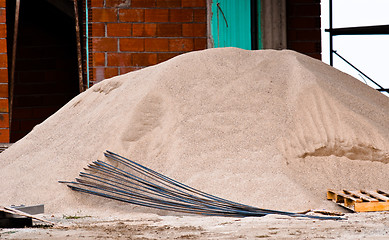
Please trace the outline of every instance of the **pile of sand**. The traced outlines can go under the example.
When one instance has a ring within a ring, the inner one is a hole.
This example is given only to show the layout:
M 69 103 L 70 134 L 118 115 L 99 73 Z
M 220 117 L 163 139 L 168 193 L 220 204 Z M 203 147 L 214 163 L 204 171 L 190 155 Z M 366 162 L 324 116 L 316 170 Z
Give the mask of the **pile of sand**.
M 105 160 L 102 153 L 107 149 L 128 157 L 164 174 L 198 189 L 231 200 L 264 208 L 294 211 L 319 208 L 333 209 L 333 203 L 325 201 L 326 188 L 343 189 L 389 189 L 389 98 L 370 88 L 359 81 L 321 62 L 292 51 L 249 51 L 232 48 L 221 49 L 212 49 L 185 54 L 158 65 L 103 81 L 75 98 L 22 139 L 0 155 L 0 205 L 21 204 L 45 204 L 47 212 L 57 213 L 77 210 L 90 211 L 105 209 L 123 210 L 123 204 L 71 191 L 57 180 L 73 180 L 86 165 L 96 159 Z

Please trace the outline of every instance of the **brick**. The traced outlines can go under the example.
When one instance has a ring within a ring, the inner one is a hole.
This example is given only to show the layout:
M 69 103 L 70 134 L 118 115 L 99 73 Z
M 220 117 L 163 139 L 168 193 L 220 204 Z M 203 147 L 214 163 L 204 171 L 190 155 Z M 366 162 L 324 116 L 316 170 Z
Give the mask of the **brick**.
M 93 53 L 93 66 L 105 66 L 105 53 L 101 52 L 97 53 Z
M 321 24 L 320 19 L 317 15 L 317 17 L 292 17 L 288 18 L 288 28 L 291 29 L 305 29 L 310 28 L 308 29 L 316 28 L 320 29 L 321 28 Z
M 120 74 L 126 74 L 126 73 L 138 70 L 140 68 L 134 67 L 120 67 Z
M 132 24 L 128 23 L 108 23 L 107 26 L 107 36 L 124 37 L 130 37 L 132 34 Z
M 305 54 L 313 58 L 320 60 L 322 59 L 321 53 L 313 53 L 309 54 Z
M 44 119 L 22 119 L 20 123 L 20 129 L 26 131 L 31 131 L 36 125 L 41 123 Z
M 288 4 L 290 3 L 294 4 L 298 3 L 296 4 L 303 3 L 320 3 L 320 0 L 288 0 Z
M 130 3 L 127 3 L 130 1 L 126 0 L 105 0 L 106 4 L 104 5 L 107 7 L 130 7 Z
M 43 82 L 48 81 L 52 81 L 53 78 L 55 78 L 55 72 L 51 71 L 46 71 L 42 70 L 44 71 L 25 72 L 19 72 L 18 75 L 19 75 L 21 79 L 28 79 L 29 83 Z
M 10 141 L 9 129 L 0 129 L 0 142 L 3 143 L 9 143 Z
M 93 8 L 98 7 L 104 7 L 104 0 L 91 0 L 90 6 Z
M 288 42 L 288 49 L 294 50 L 301 53 L 320 53 L 321 51 L 321 46 L 319 41 L 314 41 L 316 42 Z
M 30 84 L 28 86 L 22 87 L 16 87 L 15 90 L 15 95 L 27 95 L 32 93 L 37 94 L 46 94 L 52 92 L 58 92 L 58 90 L 61 86 L 66 85 L 62 83 L 64 82 L 58 82 L 58 85 L 51 84 L 46 83 Z M 59 80 L 58 78 L 57 81 L 60 80 L 65 79 L 61 76 L 58 76 Z M 56 72 L 57 76 L 58 75 L 62 72 Z M 66 75 L 66 73 L 63 74 Z
M 33 109 L 31 108 L 14 108 L 13 111 L 13 118 L 15 119 L 28 118 L 32 118 L 33 114 Z
M 0 7 L 5 8 L 6 6 L 6 0 L 0 0 Z
M 197 22 L 206 23 L 207 19 L 206 10 L 204 9 L 196 9 L 192 10 L 194 11 L 194 22 Z
M 0 83 L 8 83 L 8 69 L 0 69 Z
M 14 109 L 13 111 L 13 115 L 12 124 L 11 123 L 12 127 L 12 129 L 13 135 L 16 131 L 20 130 L 20 121 L 15 117 L 16 113 L 16 110 L 18 109 Z
M 0 39 L 0 54 L 7 53 L 7 40 L 5 39 Z
M 182 35 L 186 37 L 205 37 L 206 35 L 206 24 L 197 23 L 193 23 L 191 24 L 183 24 L 182 27 Z
M 303 39 L 304 41 L 309 40 L 314 40 L 321 39 L 321 30 L 319 29 L 315 30 L 311 30 L 307 29 L 308 30 L 289 30 L 288 33 L 288 40 L 291 41 L 301 40 Z
M 145 51 L 160 52 L 161 52 L 169 51 L 169 40 L 164 38 L 149 38 L 145 39 Z
M 113 38 L 93 38 L 93 50 L 97 52 L 102 51 L 109 51 L 114 52 L 118 50 L 117 47 L 117 39 Z
M 188 51 L 192 51 L 194 48 L 194 42 L 192 38 L 184 38 L 180 39 L 170 39 L 169 42 L 169 51 L 177 52 Z
M 157 24 L 133 24 L 133 33 L 132 31 L 133 36 L 140 37 L 149 37 L 156 36 L 157 30 Z
M 3 84 L 5 83 L 1 84 L 0 85 L 0 97 L 3 98 L 7 98 L 8 96 L 8 84 Z
M 9 128 L 9 114 L 7 113 L 0 113 L 0 128 Z
M 312 30 L 298 31 L 297 36 L 299 39 L 310 40 L 314 41 L 317 40 L 319 41 L 321 38 L 321 33 L 320 29 L 316 29 L 318 30 Z
M 91 24 L 92 31 L 90 32 L 92 32 L 92 36 L 95 37 L 105 37 L 105 24 L 103 23 L 95 23 Z
M 104 75 L 105 79 L 113 77 L 118 75 L 118 68 L 105 68 L 104 71 Z
M 38 118 L 44 116 L 50 116 L 55 113 L 58 109 L 57 107 L 53 107 L 46 106 L 42 107 L 36 107 L 32 108 L 32 117 L 34 118 Z
M 131 0 L 131 7 L 136 8 L 146 8 L 155 7 L 156 5 L 156 0 Z
M 138 52 L 143 51 L 145 50 L 144 41 L 144 39 L 142 38 L 122 38 L 124 39 L 120 39 L 120 51 L 134 51 Z
M 207 48 L 207 39 L 205 38 L 197 38 L 195 39 L 194 40 L 194 50 L 202 50 Z
M 7 31 L 6 24 L 0 24 L 0 38 L 6 38 L 7 36 Z
M 158 24 L 157 27 L 157 36 L 162 37 L 175 37 L 182 36 L 182 25 L 180 24 Z
M 193 10 L 191 9 L 170 9 L 169 17 L 169 21 L 172 22 L 192 22 L 193 20 Z
M 144 22 L 144 9 L 119 9 L 119 21 L 122 22 Z
M 95 82 L 99 82 L 105 79 L 104 74 L 105 76 L 105 67 L 99 67 L 97 68 L 93 68 L 93 79 Z
M 167 9 L 146 9 L 145 12 L 145 22 L 168 22 L 169 16 L 169 10 Z
M 206 0 L 182 0 L 182 7 L 205 7 L 206 5 Z
M 117 10 L 115 9 L 109 9 L 103 8 L 105 9 L 92 9 L 92 22 L 117 22 Z
M 181 0 L 156 0 L 156 6 L 162 8 L 162 7 L 165 8 L 176 8 L 181 7 Z
M 132 53 L 108 53 L 107 56 L 107 65 L 110 66 L 130 66 L 132 65 L 131 56 L 132 58 Z
M 157 54 L 155 53 L 134 53 L 132 56 L 132 60 L 133 66 L 148 66 L 153 65 L 157 63 Z
M 0 112 L 3 113 L 8 113 L 9 111 L 9 104 L 8 99 L 0 99 Z
M 25 135 L 29 133 L 27 132 L 15 131 L 15 127 L 13 126 L 12 127 L 12 135 L 10 137 L 10 142 L 14 143 L 15 142 L 19 140 L 25 136 Z M 12 126 L 13 124 L 14 126 L 14 122 L 12 122 Z
M 33 95 L 35 96 L 28 95 L 30 96 L 18 96 L 17 93 L 14 97 L 14 101 L 15 105 L 22 105 L 28 107 L 37 106 L 42 105 L 42 99 L 39 97 L 41 96 Z
M 4 9 L 0 9 L 0 23 L 6 23 L 6 10 Z
M 6 68 L 7 66 L 7 54 L 0 54 L 0 67 L 2 68 Z
M 288 15 L 291 16 L 320 16 L 320 4 L 305 4 L 303 5 L 295 5 L 289 8 Z
M 181 53 L 158 53 L 157 55 L 157 59 L 158 63 L 165 61 L 174 57 L 180 54 Z

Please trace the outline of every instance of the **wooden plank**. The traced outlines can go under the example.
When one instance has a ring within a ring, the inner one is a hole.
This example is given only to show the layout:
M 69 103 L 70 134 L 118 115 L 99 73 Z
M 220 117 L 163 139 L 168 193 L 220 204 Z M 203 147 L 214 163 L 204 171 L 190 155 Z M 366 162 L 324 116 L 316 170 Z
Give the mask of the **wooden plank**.
M 382 211 L 388 211 L 389 209 L 389 202 L 365 202 L 361 203 L 356 203 L 354 207 L 354 211 L 359 212 L 363 212 Z
M 352 201 L 358 202 L 362 202 L 362 200 L 358 198 L 353 197 L 355 196 L 350 195 L 345 191 L 347 190 L 342 190 L 344 191 L 334 191 L 335 194 L 337 194 L 338 202 L 344 202 L 344 199 L 348 199 Z
M 388 202 L 389 202 L 389 197 L 387 197 L 375 191 L 365 190 L 361 190 L 361 192 L 369 195 L 381 201 Z
M 78 63 L 79 83 L 79 92 L 83 92 L 84 91 L 83 74 L 82 59 L 81 46 L 80 27 L 79 22 L 79 18 L 78 13 L 79 15 L 78 6 L 78 0 L 73 0 L 74 11 L 75 23 L 76 36 L 77 50 Z
M 353 200 L 349 198 L 345 198 L 344 202 L 344 206 L 354 211 L 354 206 L 355 208 L 356 201 Z
M 389 193 L 387 192 L 385 192 L 381 190 L 377 190 L 378 193 L 385 196 L 389 197 Z
M 2 206 L 0 206 L 0 211 L 6 212 L 7 213 L 14 214 L 26 217 L 33 219 L 50 224 L 50 225 L 54 225 L 54 222 L 48 221 L 44 219 L 33 216 L 29 214 L 27 214 L 23 212 L 16 209 L 11 208 Z
M 327 192 L 327 200 L 335 200 L 336 196 L 336 194 L 334 190 L 332 190 L 328 189 Z
M 368 202 L 378 202 L 378 200 L 362 193 L 359 191 L 351 191 L 345 190 L 343 191 L 353 196 L 361 199 Z
M 327 199 L 329 200 L 333 200 L 338 203 L 343 202 L 344 202 L 344 198 L 348 198 L 346 197 L 348 196 L 341 191 L 329 190 L 327 192 Z

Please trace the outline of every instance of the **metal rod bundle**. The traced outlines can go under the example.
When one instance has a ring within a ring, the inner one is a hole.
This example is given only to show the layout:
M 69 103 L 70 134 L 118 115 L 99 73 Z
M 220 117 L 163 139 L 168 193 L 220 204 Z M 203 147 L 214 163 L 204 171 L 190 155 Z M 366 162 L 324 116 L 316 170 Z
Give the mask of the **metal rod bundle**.
M 324 217 L 258 208 L 234 202 L 208 194 L 188 186 L 131 160 L 109 151 L 107 151 L 103 154 L 115 164 L 112 164 L 98 160 L 88 165 L 75 181 L 70 182 L 66 181 L 60 181 L 60 183 L 66 183 L 72 190 L 132 204 L 164 210 L 177 212 L 215 216 L 248 217 L 257 217 L 264 216 L 268 214 L 277 214 L 295 217 L 305 217 L 319 219 L 328 219 L 339 220 L 339 217 Z

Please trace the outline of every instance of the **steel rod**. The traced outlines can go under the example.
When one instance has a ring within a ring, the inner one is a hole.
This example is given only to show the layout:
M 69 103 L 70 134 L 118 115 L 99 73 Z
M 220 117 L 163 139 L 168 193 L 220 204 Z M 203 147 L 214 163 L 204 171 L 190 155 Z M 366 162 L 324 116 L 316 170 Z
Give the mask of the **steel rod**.
M 167 196 L 167 194 L 171 194 L 167 197 L 169 198 L 173 198 L 171 197 L 172 195 L 174 199 L 181 198 L 181 200 L 185 199 L 183 197 L 185 197 L 186 201 L 188 201 L 192 203 L 192 204 L 195 203 L 201 205 L 208 205 L 206 206 L 211 207 L 215 206 L 218 207 L 231 208 L 231 206 L 227 206 L 226 204 L 223 204 L 215 202 L 210 201 L 206 199 L 199 198 L 193 195 L 189 194 L 182 194 L 182 192 L 173 191 L 159 187 L 156 190 L 155 188 L 153 189 L 149 187 L 146 188 L 149 189 L 153 191 L 161 193 L 161 190 L 164 194 L 162 195 Z M 85 173 L 81 173 L 80 176 L 83 176 L 84 174 Z M 120 179 L 121 181 L 125 181 L 126 180 Z
M 190 191 L 193 191 L 203 196 L 206 196 L 214 200 L 216 199 L 219 201 L 226 202 L 234 205 L 243 207 L 243 210 L 247 208 L 257 212 L 269 213 L 276 214 L 292 216 L 301 216 L 301 214 L 292 213 L 288 212 L 274 210 L 262 209 L 237 203 L 217 197 L 209 194 L 205 193 L 181 183 L 159 173 L 154 171 L 131 160 L 114 153 L 107 150 L 108 154 L 104 154 L 109 158 L 113 159 L 115 158 L 109 157 L 113 155 L 125 160 L 142 168 L 152 172 L 171 182 L 172 182 L 176 185 L 186 189 Z M 318 216 L 314 216 L 312 217 L 316 217 Z M 310 215 L 305 215 L 308 216 Z
M 333 5 L 332 0 L 329 0 L 329 31 L 330 29 L 329 33 L 330 43 L 329 41 L 330 53 L 330 66 L 333 66 L 333 36 L 332 32 L 333 26 Z
M 232 216 L 236 217 L 259 216 L 264 216 L 268 214 L 276 214 L 285 215 L 293 217 L 305 217 L 317 219 L 328 219 L 337 220 L 342 218 L 336 217 L 327 217 L 315 216 L 258 208 L 238 203 L 211 195 L 188 186 L 131 160 L 109 151 L 104 153 L 107 158 L 119 164 L 114 166 L 111 164 L 98 160 L 88 165 L 87 172 L 80 172 L 80 178 L 76 178 L 76 181 L 70 182 L 61 181 L 61 183 L 66 183 L 69 188 L 76 191 L 94 195 L 132 204 L 164 210 L 195 214 L 214 216 Z
M 333 51 L 333 53 L 334 53 L 340 58 L 348 64 L 357 71 L 368 79 L 372 82 L 381 89 L 378 90 L 380 90 L 384 89 L 384 88 L 372 79 L 365 74 L 360 70 L 348 61 L 340 55 L 336 52 L 338 51 Z

